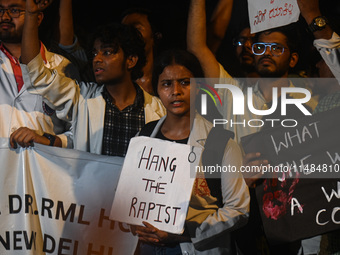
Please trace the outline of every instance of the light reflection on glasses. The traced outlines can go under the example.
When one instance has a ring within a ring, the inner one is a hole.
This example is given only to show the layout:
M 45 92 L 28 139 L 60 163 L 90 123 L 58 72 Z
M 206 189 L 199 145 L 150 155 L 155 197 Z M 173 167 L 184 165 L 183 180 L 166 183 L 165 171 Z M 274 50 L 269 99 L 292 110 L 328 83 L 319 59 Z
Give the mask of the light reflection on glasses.
M 239 36 L 241 37 L 234 38 L 233 41 L 233 45 L 236 46 L 242 46 L 247 42 L 251 43 L 250 44 L 250 46 L 253 42 L 253 37 L 249 37 Z
M 286 48 L 288 51 L 288 48 L 283 46 L 283 45 L 276 43 L 254 43 L 252 46 L 252 50 L 255 55 L 263 55 L 266 51 L 266 50 L 268 46 L 270 50 L 273 55 L 278 56 L 282 55 Z

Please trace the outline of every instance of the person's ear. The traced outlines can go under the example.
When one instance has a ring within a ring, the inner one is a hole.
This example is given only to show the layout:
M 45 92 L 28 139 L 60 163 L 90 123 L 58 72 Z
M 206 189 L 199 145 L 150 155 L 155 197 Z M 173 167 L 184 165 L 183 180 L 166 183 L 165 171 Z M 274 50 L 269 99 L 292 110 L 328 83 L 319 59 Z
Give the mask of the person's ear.
M 294 68 L 296 65 L 298 61 L 299 57 L 297 53 L 292 53 L 291 55 L 289 64 L 290 68 Z
M 138 56 L 134 56 L 132 55 L 128 57 L 127 60 L 127 66 L 128 70 L 132 70 L 130 69 L 134 68 L 138 61 Z
M 44 17 L 44 16 L 43 12 L 39 12 L 38 15 L 38 25 L 39 27 L 41 23 Z

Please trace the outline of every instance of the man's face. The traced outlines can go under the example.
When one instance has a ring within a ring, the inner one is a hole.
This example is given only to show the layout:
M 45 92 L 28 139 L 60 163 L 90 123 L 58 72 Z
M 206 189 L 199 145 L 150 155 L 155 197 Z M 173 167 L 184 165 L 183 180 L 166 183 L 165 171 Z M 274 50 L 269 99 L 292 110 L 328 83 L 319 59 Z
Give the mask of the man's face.
M 111 45 L 103 44 L 100 40 L 96 39 L 94 43 L 93 52 L 92 50 L 93 59 L 92 63 L 93 65 L 93 69 L 96 81 L 99 84 L 105 84 L 109 85 L 119 83 L 125 81 L 125 79 L 130 79 L 130 72 L 127 70 L 130 68 L 128 62 L 129 62 L 125 56 L 121 48 L 116 49 Z
M 127 15 L 123 18 L 121 23 L 124 24 L 129 25 L 133 25 L 141 34 L 144 40 L 146 45 L 145 48 L 146 52 L 148 52 L 153 49 L 154 41 L 152 29 L 148 19 L 147 15 L 138 13 L 132 13 Z
M 7 10 L 0 19 L 0 40 L 6 43 L 21 43 L 21 41 L 25 15 L 22 11 L 20 16 L 16 18 L 11 17 L 11 16 Z M 12 9 L 25 10 L 25 1 L 21 0 L 0 0 L 0 9 Z
M 246 28 L 242 30 L 237 39 L 242 45 L 236 45 L 236 50 L 235 48 L 236 55 L 242 67 L 247 69 L 249 68 L 253 68 L 254 66 L 254 56 L 252 52 L 251 48 L 255 34 L 251 34 L 250 32 L 250 28 Z
M 296 53 L 291 53 L 288 47 L 287 42 L 287 37 L 283 34 L 279 32 L 274 32 L 267 34 L 264 32 L 260 34 L 258 42 L 261 43 L 275 43 L 280 45 L 284 47 L 284 50 L 282 54 L 278 56 L 273 53 L 267 45 L 265 52 L 261 55 L 255 55 L 255 67 L 257 71 L 261 77 L 287 77 L 288 75 L 289 68 L 293 68 L 296 65 L 298 57 Z

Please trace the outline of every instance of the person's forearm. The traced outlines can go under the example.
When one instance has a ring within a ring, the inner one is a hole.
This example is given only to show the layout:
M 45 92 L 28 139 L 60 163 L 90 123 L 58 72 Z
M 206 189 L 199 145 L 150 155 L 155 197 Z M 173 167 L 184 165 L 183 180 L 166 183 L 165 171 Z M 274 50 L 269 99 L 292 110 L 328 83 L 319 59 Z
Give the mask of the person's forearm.
M 24 64 L 28 64 L 31 60 L 39 54 L 40 50 L 40 45 L 38 29 L 38 13 L 31 13 L 27 11 L 26 12 L 25 17 L 25 21 L 23 30 L 22 43 L 21 62 Z
M 222 40 L 223 40 L 231 18 L 232 12 L 233 0 L 220 0 L 217 4 L 208 25 L 207 34 L 207 42 L 208 46 L 215 55 L 217 51 L 221 44 Z
M 188 19 L 187 34 L 187 46 L 189 51 L 194 52 L 200 51 L 201 47 L 206 47 L 206 17 L 205 4 L 205 0 L 191 0 L 189 11 Z
M 201 65 L 204 72 L 205 77 L 214 78 L 219 77 L 219 64 L 216 59 L 215 56 L 208 47 L 206 41 L 206 19 L 205 0 L 191 0 L 189 11 L 188 19 L 187 32 L 187 47 L 188 51 L 194 54 L 198 59 Z
M 332 36 L 333 32 L 332 28 L 328 25 L 325 25 L 327 26 L 322 30 L 318 30 L 314 32 L 313 33 L 315 39 L 330 39 Z M 306 22 L 308 25 L 312 23 L 314 18 L 315 18 L 319 16 L 323 16 L 321 14 L 321 12 L 313 12 L 305 14 L 304 19 L 305 17 Z
M 73 24 L 72 5 L 72 0 L 60 0 L 59 13 L 59 18 L 58 33 L 57 38 L 58 36 L 58 43 L 66 46 L 68 45 L 72 45 L 74 41 L 74 28 Z
M 319 17 L 317 16 L 322 16 L 319 6 L 319 1 L 317 0 L 298 0 L 297 2 L 302 16 L 305 20 L 308 25 L 312 23 L 314 18 Z M 329 39 L 332 37 L 333 31 L 332 29 L 328 24 L 324 29 L 315 31 L 313 33 L 315 39 Z

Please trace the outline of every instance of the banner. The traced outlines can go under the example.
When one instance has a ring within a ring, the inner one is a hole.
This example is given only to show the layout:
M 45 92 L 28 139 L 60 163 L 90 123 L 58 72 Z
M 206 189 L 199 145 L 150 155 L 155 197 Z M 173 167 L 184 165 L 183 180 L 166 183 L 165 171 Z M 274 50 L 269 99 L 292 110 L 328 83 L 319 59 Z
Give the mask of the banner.
M 299 15 L 300 13 L 297 2 L 296 0 L 248 0 L 248 6 L 249 20 L 251 31 L 251 33 L 255 33 L 272 28 L 287 25 L 294 22 L 298 21 Z
M 190 176 L 190 168 L 194 168 L 200 161 L 202 149 L 188 145 L 176 143 L 148 137 L 140 136 L 131 139 L 124 164 L 113 204 L 110 218 L 116 220 L 136 225 L 143 225 L 142 222 L 146 221 L 161 230 L 172 233 L 181 234 L 183 231 L 193 185 L 195 178 Z
M 123 162 L 123 158 L 97 155 L 74 150 L 51 147 L 37 144 L 32 148 L 19 148 L 15 150 L 8 148 L 9 138 L 0 138 L 1 185 L 0 200 L 0 255 L 16 255 L 27 254 L 38 255 L 42 254 L 87 255 L 96 254 L 111 255 L 116 254 L 120 255 L 133 254 L 138 240 L 130 231 L 127 225 L 110 220 L 109 216 L 115 191 Z
M 340 119 L 340 108 L 334 108 L 332 110 L 299 119 L 297 125 L 293 127 L 282 127 L 265 130 L 242 138 L 242 144 L 246 153 L 253 152 L 261 152 L 262 158 L 269 160 L 270 166 L 261 168 L 266 178 L 261 185 L 257 186 L 256 191 L 264 228 L 269 241 L 276 243 L 289 242 L 318 235 L 335 230 L 340 228 L 340 137 L 339 133 Z

